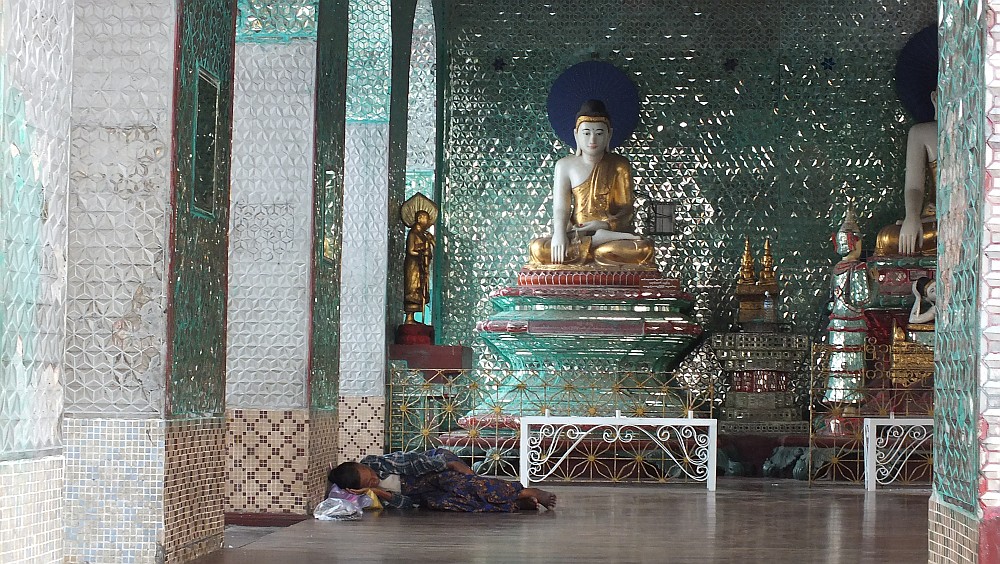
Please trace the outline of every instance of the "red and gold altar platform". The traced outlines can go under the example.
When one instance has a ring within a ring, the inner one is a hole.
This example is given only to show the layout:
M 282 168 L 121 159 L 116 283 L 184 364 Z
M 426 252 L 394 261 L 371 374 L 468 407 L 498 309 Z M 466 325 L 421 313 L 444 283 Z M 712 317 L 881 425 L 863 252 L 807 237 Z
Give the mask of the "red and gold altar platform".
M 497 312 L 477 325 L 477 331 L 490 348 L 515 368 L 546 366 L 578 366 L 582 362 L 646 367 L 658 371 L 671 369 L 693 346 L 702 334 L 702 328 L 689 316 L 694 304 L 694 297 L 681 289 L 679 281 L 662 277 L 658 271 L 645 269 L 598 270 L 524 270 L 518 276 L 518 285 L 499 289 L 489 299 Z

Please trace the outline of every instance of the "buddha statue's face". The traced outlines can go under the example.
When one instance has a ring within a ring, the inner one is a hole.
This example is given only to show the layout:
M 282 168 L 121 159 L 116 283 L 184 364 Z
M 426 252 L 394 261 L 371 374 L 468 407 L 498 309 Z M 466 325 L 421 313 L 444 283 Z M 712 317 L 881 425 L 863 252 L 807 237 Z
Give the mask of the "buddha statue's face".
M 580 150 L 582 154 L 590 156 L 599 156 L 605 153 L 607 150 L 611 134 L 609 126 L 603 122 L 582 122 L 577 128 L 574 134 L 578 150 Z

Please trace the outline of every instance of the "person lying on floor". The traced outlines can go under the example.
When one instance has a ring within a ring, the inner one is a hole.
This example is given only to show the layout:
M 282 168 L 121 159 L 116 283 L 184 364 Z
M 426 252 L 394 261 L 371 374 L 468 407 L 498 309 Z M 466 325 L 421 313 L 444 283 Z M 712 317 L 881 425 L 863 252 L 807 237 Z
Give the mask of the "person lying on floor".
M 328 480 L 342 489 L 357 493 L 371 489 L 386 507 L 405 508 L 417 506 L 438 510 L 466 512 L 510 512 L 535 509 L 540 505 L 552 510 L 556 504 L 556 495 L 537 488 L 526 488 L 516 482 L 477 475 L 450 450 L 439 448 L 425 452 L 404 452 L 367 456 L 359 462 L 345 462 L 330 470 Z

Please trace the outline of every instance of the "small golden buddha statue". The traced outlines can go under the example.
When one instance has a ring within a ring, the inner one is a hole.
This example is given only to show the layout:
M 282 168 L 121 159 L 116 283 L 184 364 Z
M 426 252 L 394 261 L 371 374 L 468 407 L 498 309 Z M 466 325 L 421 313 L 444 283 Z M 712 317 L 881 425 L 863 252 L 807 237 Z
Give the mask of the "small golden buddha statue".
M 895 224 L 884 227 L 877 235 L 874 256 L 920 255 L 925 256 L 936 256 L 937 248 L 936 191 L 937 169 L 937 120 L 914 125 L 908 132 L 904 188 L 905 218 Z M 930 94 L 933 107 L 937 113 L 937 91 Z
M 574 132 L 577 148 L 576 152 L 557 161 L 554 174 L 552 236 L 533 239 L 529 246 L 530 267 L 553 265 L 582 265 L 593 264 L 599 267 L 654 267 L 654 243 L 633 234 L 634 202 L 632 170 L 627 159 L 608 150 L 612 129 L 609 115 L 602 101 L 591 100 L 584 103 L 578 115 Z
M 405 324 L 412 324 L 416 322 L 414 317 L 417 312 L 423 312 L 430 298 L 430 286 L 431 264 L 435 242 L 435 237 L 429 230 L 436 220 L 438 211 L 436 205 L 423 195 L 418 193 L 406 201 L 401 208 L 401 219 L 409 229 L 406 240 L 404 263 L 404 300 Z

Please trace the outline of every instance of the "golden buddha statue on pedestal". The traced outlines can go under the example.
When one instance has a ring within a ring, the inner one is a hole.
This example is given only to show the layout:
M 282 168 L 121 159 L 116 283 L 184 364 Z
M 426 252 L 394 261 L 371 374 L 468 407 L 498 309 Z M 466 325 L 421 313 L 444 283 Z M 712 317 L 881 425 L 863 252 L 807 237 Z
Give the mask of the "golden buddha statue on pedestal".
M 914 125 L 910 130 L 907 138 L 906 165 L 904 188 L 905 216 L 903 220 L 883 228 L 878 234 L 874 253 L 876 257 L 907 255 L 936 256 L 937 248 L 936 191 L 937 169 L 937 120 Z M 930 97 L 936 115 L 937 109 L 937 91 L 932 91 Z
M 403 274 L 404 280 L 404 297 L 405 324 L 415 324 L 415 314 L 424 312 L 430 297 L 431 262 L 435 245 L 435 237 L 429 230 L 437 218 L 437 206 L 429 199 L 418 193 L 406 201 L 401 208 L 401 219 L 409 229 L 406 239 Z
M 600 100 L 589 100 L 583 104 L 578 114 L 574 134 L 577 146 L 576 152 L 557 161 L 554 174 L 553 197 L 552 236 L 532 239 L 529 249 L 530 261 L 527 268 L 557 267 L 561 269 L 584 266 L 591 268 L 613 268 L 617 267 L 654 269 L 654 247 L 652 242 L 633 233 L 634 203 L 632 170 L 627 159 L 608 150 L 612 132 L 610 116 Z

